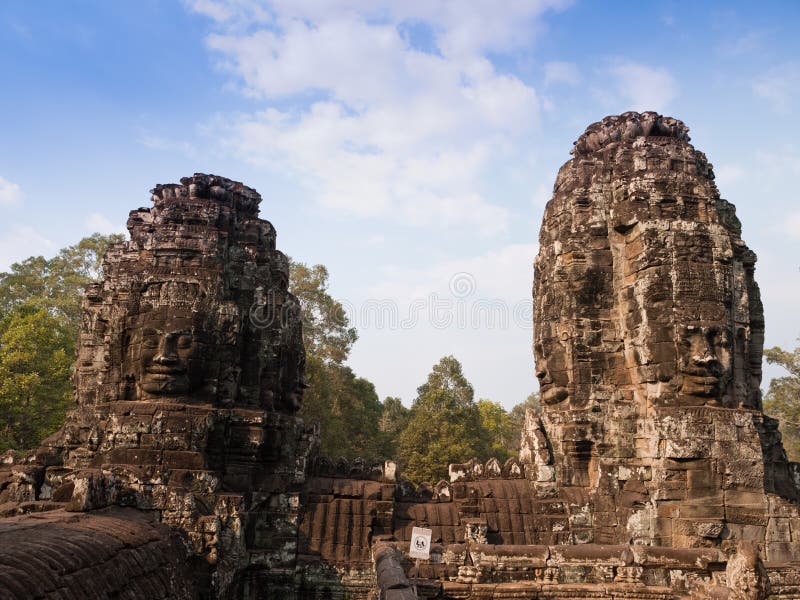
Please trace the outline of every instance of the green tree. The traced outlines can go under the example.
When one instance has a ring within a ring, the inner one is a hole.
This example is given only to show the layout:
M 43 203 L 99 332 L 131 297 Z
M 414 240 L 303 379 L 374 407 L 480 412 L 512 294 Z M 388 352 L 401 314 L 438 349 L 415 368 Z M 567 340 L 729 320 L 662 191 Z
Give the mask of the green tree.
M 379 425 L 380 430 L 383 435 L 383 456 L 391 458 L 396 456 L 400 435 L 407 425 L 410 417 L 410 410 L 403 405 L 401 399 L 397 397 L 386 397 L 383 403 L 382 413 Z
M 764 351 L 768 363 L 780 365 L 790 374 L 786 376 L 772 379 L 764 401 L 764 411 L 780 420 L 783 443 L 790 460 L 800 462 L 800 347 L 795 348 L 793 352 L 789 352 L 777 347 L 773 347 Z
M 61 250 L 54 258 L 31 257 L 12 265 L 9 272 L 0 273 L 0 448 L 26 449 L 36 446 L 43 437 L 56 430 L 61 424 L 72 393 L 71 369 L 75 354 L 75 345 L 80 325 L 82 293 L 87 285 L 101 276 L 102 257 L 110 245 L 122 240 L 124 236 L 95 234 Z
M 72 396 L 70 374 L 74 356 L 75 337 L 69 323 L 52 315 L 47 309 L 26 304 L 13 307 L 0 323 L 0 452 L 8 449 L 23 450 L 34 447 L 45 437 L 60 428 Z
M 88 284 L 102 277 L 102 260 L 106 251 L 112 244 L 122 241 L 125 237 L 119 234 L 103 235 L 96 233 L 91 236 L 84 238 L 74 245 L 61 249 L 55 257 L 46 259 L 42 256 L 29 257 L 21 262 L 13 264 L 9 272 L 0 273 L 0 317 L 9 314 L 11 310 L 24 304 L 45 308 L 55 317 L 66 322 L 67 326 L 77 335 L 80 326 L 82 294 Z
M 485 399 L 479 399 L 477 403 L 482 425 L 487 435 L 486 443 L 489 454 L 497 458 L 501 463 L 513 455 L 518 454 L 519 439 L 513 440 L 513 424 L 509 415 L 500 403 Z
M 290 264 L 290 291 L 299 299 L 303 324 L 303 336 L 306 353 L 306 377 L 309 384 L 299 414 L 308 422 L 319 421 L 321 426 L 321 448 L 323 453 L 331 457 L 373 457 L 384 456 L 384 436 L 380 430 L 380 423 L 383 407 L 375 391 L 374 385 L 365 379 L 356 376 L 352 370 L 344 364 L 357 337 L 357 331 L 350 326 L 342 305 L 331 296 L 328 290 L 329 273 L 323 265 L 308 266 L 293 260 Z
M 352 347 L 358 336 L 355 328 L 350 327 L 347 316 L 342 305 L 331 296 L 328 291 L 329 274 L 326 267 L 319 264 L 310 267 L 302 262 L 290 261 L 290 291 L 299 299 L 303 324 L 303 336 L 306 353 L 319 358 L 326 362 L 342 364 L 347 358 Z
M 433 482 L 446 477 L 447 465 L 454 462 L 463 462 L 473 457 L 484 460 L 488 455 L 486 442 L 488 434 L 482 425 L 480 411 L 474 400 L 474 390 L 463 375 L 461 363 L 452 356 L 445 356 L 434 366 L 425 383 L 417 389 L 418 395 L 411 407 L 409 421 L 399 438 L 398 455 L 405 477 L 415 482 L 429 481 Z
M 349 367 L 334 363 L 325 364 L 317 357 L 310 355 L 307 359 L 307 379 L 309 384 L 300 413 L 307 422 L 319 421 L 321 428 L 321 449 L 324 454 L 333 458 L 376 457 L 383 457 L 383 439 L 379 427 L 383 407 L 379 400 L 372 383 L 355 375 Z

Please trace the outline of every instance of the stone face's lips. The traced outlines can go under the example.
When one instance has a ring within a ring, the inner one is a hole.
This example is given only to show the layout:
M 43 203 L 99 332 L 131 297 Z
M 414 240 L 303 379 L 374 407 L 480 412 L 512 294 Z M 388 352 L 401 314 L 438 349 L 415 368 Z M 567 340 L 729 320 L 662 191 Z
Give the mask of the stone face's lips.
M 720 381 L 720 377 L 716 376 L 707 376 L 691 374 L 687 374 L 687 378 L 699 383 L 708 384 L 712 384 L 716 383 Z
M 147 371 L 141 381 L 143 389 L 149 393 L 170 395 L 179 394 L 190 390 L 190 382 L 185 372 L 171 373 L 154 373 Z
M 721 378 L 716 376 L 701 376 L 689 374 L 684 374 L 681 390 L 684 393 L 695 395 L 716 395 L 721 385 Z
M 719 378 L 722 373 L 722 367 L 717 361 L 715 364 L 704 366 L 697 366 L 689 365 L 680 369 L 684 374 L 692 376 L 700 377 Z
M 162 366 L 155 365 L 149 366 L 146 370 L 147 374 L 160 375 L 175 375 L 184 374 L 187 369 L 182 366 Z
M 566 388 L 554 386 L 553 384 L 545 384 L 540 386 L 540 395 L 542 402 L 549 404 L 553 404 L 561 402 L 569 396 L 569 392 Z

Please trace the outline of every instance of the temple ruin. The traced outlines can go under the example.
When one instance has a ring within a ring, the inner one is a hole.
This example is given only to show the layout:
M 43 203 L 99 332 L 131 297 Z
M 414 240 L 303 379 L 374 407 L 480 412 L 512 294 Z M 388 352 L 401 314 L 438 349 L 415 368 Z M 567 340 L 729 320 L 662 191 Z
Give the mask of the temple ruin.
M 153 207 L 132 211 L 127 224 L 132 238 L 110 249 L 104 261 L 104 281 L 87 289 L 75 376 L 77 405 L 61 430 L 20 460 L 6 457 L 0 476 L 0 598 L 341 599 L 365 600 L 578 598 L 672 600 L 677 598 L 751 600 L 800 598 L 800 468 L 786 459 L 776 421 L 762 413 L 760 388 L 764 325 L 753 254 L 744 243 L 734 207 L 717 192 L 711 163 L 689 144 L 688 129 L 679 119 L 631 111 L 588 126 L 560 171 L 544 215 L 534 278 L 534 356 L 543 412 L 528 412 L 518 458 L 449 465 L 449 480 L 412 486 L 393 461 L 353 460 L 319 455 L 319 431 L 296 416 L 306 386 L 299 306 L 288 290 L 288 260 L 276 248 L 275 229 L 258 215 L 260 195 L 240 183 L 202 173 L 153 189 Z M 432 529 L 430 557 L 417 565 L 408 554 L 414 526 Z

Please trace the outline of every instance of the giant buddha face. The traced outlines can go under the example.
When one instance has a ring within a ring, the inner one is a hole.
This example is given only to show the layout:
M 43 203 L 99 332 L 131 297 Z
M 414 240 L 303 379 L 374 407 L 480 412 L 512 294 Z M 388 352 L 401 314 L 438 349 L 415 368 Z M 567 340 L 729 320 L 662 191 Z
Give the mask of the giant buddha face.
M 567 369 L 567 362 L 566 349 L 559 339 L 544 336 L 534 343 L 534 353 L 536 369 L 535 374 L 539 382 L 540 401 L 548 405 L 557 404 L 568 398 L 570 394 L 569 389 L 569 373 Z
M 684 325 L 679 328 L 678 339 L 678 371 L 680 375 L 679 389 L 681 396 L 718 399 L 724 394 L 732 375 L 731 344 L 731 335 L 729 329 L 723 325 L 706 326 L 694 325 Z
M 544 215 L 534 277 L 534 353 L 543 404 L 558 412 L 592 406 L 614 395 L 660 406 L 714 405 L 760 407 L 760 370 L 763 339 L 763 309 L 753 276 L 755 257 L 741 241 L 741 226 L 731 205 L 719 197 L 711 167 L 704 155 L 689 145 L 688 129 L 679 121 L 652 113 L 627 113 L 590 125 L 576 143 L 575 158 L 562 166 Z
M 160 307 L 131 318 L 128 322 L 124 360 L 127 373 L 135 385 L 135 395 L 137 399 L 174 398 L 191 396 L 198 392 L 202 386 L 205 376 L 204 370 L 208 348 L 207 337 L 198 314 L 187 308 Z
M 632 192 L 618 194 L 613 203 L 612 240 L 615 250 L 617 279 L 621 284 L 616 291 L 621 314 L 625 316 L 621 326 L 629 353 L 625 356 L 630 371 L 635 374 L 634 382 L 649 399 L 658 403 L 683 405 L 724 404 L 729 401 L 733 359 L 732 266 L 732 251 L 728 232 L 714 220 L 713 208 L 706 198 L 696 197 L 679 189 L 665 188 L 647 192 L 644 179 L 633 177 L 628 187 Z

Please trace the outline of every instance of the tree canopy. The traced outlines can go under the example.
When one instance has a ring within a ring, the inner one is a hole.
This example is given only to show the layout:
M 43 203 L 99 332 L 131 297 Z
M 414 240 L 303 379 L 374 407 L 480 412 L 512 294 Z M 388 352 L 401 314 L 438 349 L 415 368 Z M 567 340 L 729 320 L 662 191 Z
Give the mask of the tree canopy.
M 412 481 L 419 482 L 425 481 L 434 482 L 446 477 L 446 470 L 449 463 L 463 462 L 473 457 L 486 458 L 488 433 L 481 422 L 481 412 L 474 400 L 474 390 L 463 374 L 461 363 L 452 356 L 445 356 L 434 366 L 426 381 L 417 389 L 418 395 L 411 408 L 408 423 L 399 436 L 398 455 L 404 475 Z
M 87 284 L 102 278 L 102 260 L 106 251 L 112 244 L 122 241 L 125 237 L 119 234 L 105 235 L 96 233 L 80 240 L 77 244 L 61 249 L 55 257 L 47 259 L 42 256 L 33 256 L 12 265 L 9 272 L 0 273 L 0 317 L 5 316 L 16 307 L 25 304 L 45 308 L 56 318 L 65 320 L 67 324 L 77 335 L 80 325 L 82 294 Z
M 342 305 L 328 293 L 329 273 L 326 267 L 320 264 L 309 266 L 301 262 L 290 261 L 290 291 L 297 297 L 300 304 L 303 324 L 303 336 L 306 353 L 328 363 L 342 364 L 347 358 L 353 345 L 358 337 L 356 329 L 349 326 L 349 321 Z
M 71 328 L 64 321 L 53 316 L 44 308 L 36 308 L 28 303 L 13 308 L 0 322 L 0 451 L 11 449 L 22 450 L 36 446 L 42 439 L 59 428 L 72 398 L 71 369 L 74 359 L 75 337 Z
M 12 265 L 9 272 L 0 273 L 0 450 L 10 449 L 23 450 L 37 445 L 42 438 L 53 432 L 61 425 L 72 395 L 71 370 L 75 355 L 75 345 L 80 325 L 82 292 L 87 285 L 101 276 L 102 257 L 110 245 L 122 240 L 124 236 L 95 234 L 61 250 L 54 258 L 31 257 Z
M 410 416 L 410 410 L 403 405 L 401 399 L 397 397 L 385 397 L 383 404 L 383 408 L 379 425 L 379 428 L 383 436 L 383 454 L 388 458 L 394 458 L 397 454 L 397 448 L 400 434 L 407 426 Z
M 790 460 L 795 461 L 800 461 L 800 347 L 796 347 L 791 353 L 778 347 L 774 347 L 765 350 L 764 354 L 770 364 L 778 364 L 788 372 L 787 376 L 772 379 L 767 393 L 764 400 L 764 410 L 772 416 L 779 419 L 784 447 Z
M 514 435 L 513 421 L 500 403 L 485 399 L 480 399 L 477 403 L 482 427 L 485 431 L 486 439 L 486 450 L 489 456 L 494 456 L 501 462 L 518 453 L 519 435 Z

